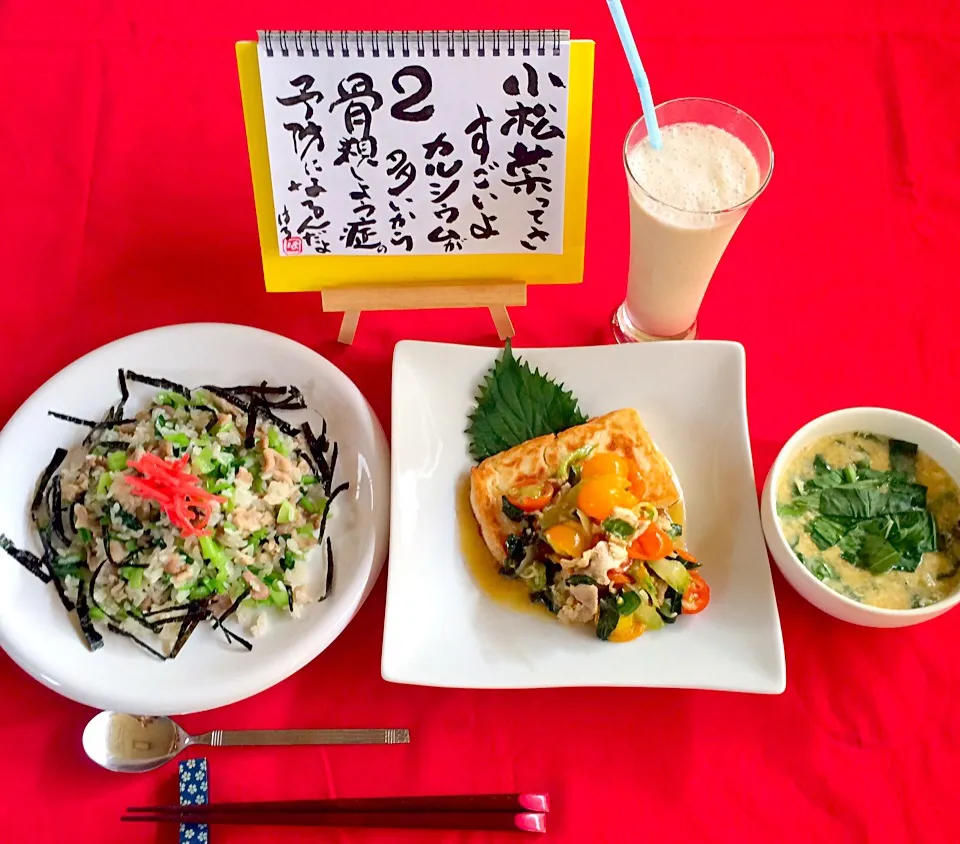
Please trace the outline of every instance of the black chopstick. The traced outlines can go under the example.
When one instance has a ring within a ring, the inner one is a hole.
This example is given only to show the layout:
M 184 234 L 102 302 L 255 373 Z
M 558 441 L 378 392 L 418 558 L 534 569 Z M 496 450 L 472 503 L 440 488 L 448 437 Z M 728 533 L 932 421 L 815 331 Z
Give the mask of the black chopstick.
M 545 833 L 545 813 L 528 812 L 486 811 L 351 811 L 294 812 L 278 810 L 218 813 L 205 806 L 183 806 L 180 813 L 146 814 L 134 814 L 121 817 L 124 822 L 199 823 L 210 825 L 350 827 L 471 830 Z
M 457 811 L 466 812 L 525 812 L 544 813 L 549 811 L 549 795 L 534 793 L 506 793 L 498 794 L 348 798 L 333 798 L 316 800 L 260 802 L 242 802 L 207 804 L 200 808 L 205 812 L 221 814 L 266 812 L 273 811 L 298 812 L 408 811 L 439 812 Z M 190 813 L 198 807 L 175 805 L 128 807 L 128 813 L 179 814 Z

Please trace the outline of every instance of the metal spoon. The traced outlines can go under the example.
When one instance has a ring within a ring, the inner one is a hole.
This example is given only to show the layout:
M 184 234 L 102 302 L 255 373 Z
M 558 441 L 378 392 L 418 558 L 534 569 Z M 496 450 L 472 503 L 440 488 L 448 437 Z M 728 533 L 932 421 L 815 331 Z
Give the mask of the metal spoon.
M 405 744 L 410 742 L 409 731 L 405 729 L 275 730 L 213 731 L 192 737 L 168 717 L 136 716 L 106 711 L 93 717 L 85 727 L 82 740 L 85 752 L 91 760 L 110 771 L 138 773 L 153 770 L 171 760 L 190 745 L 229 746 L 336 745 L 384 744 Z

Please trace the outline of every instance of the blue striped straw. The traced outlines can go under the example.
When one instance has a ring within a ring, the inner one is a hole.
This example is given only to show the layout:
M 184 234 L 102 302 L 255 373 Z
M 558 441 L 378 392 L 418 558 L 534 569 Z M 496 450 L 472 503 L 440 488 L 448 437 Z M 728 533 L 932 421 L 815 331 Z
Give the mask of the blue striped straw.
M 643 115 L 651 145 L 658 150 L 662 148 L 662 140 L 660 130 L 656 120 L 653 100 L 648 79 L 640 58 L 633 36 L 622 5 L 621 0 L 607 0 L 608 5 L 636 85 L 640 96 Z

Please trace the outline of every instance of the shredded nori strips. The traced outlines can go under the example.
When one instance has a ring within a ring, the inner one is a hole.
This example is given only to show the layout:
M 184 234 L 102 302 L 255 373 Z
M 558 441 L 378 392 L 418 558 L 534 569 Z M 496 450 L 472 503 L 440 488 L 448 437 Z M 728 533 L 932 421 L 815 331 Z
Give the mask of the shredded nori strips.
M 118 368 L 118 383 L 121 395 L 119 401 L 114 410 L 114 416 L 117 420 L 121 418 L 127 401 L 129 397 L 129 392 L 123 368 Z
M 49 410 L 48 415 L 63 421 L 82 426 L 93 428 L 97 427 L 97 423 L 93 421 L 55 411 Z
M 120 620 L 106 611 L 100 603 L 96 600 L 95 593 L 95 589 L 98 578 L 107 561 L 101 562 L 93 574 L 88 585 L 90 603 L 98 610 L 112 623 L 119 624 Z M 141 618 L 131 613 L 128 617 L 132 618 L 143 626 L 155 633 L 159 632 Z M 83 582 L 81 582 L 81 590 L 83 586 Z
M 31 552 L 19 548 L 4 534 L 0 533 L 0 548 L 4 551 L 44 583 L 48 583 L 52 577 L 44 570 L 41 559 Z
M 227 392 L 232 393 L 241 394 L 278 395 L 286 395 L 290 389 L 296 389 L 286 386 L 271 386 L 264 382 L 259 385 L 245 385 L 220 388 Z
M 50 482 L 51 478 L 62 463 L 67 454 L 67 450 L 62 448 L 57 448 L 53 456 L 41 475 L 30 509 L 32 514 L 36 512 L 42 500 L 47 487 Z
M 114 560 L 110 553 L 110 542 L 105 532 L 100 537 L 105 556 L 107 560 L 117 566 L 118 561 Z
M 334 575 L 334 559 L 331 540 L 328 536 L 326 539 L 326 562 L 325 589 L 320 601 L 325 600 L 330 594 L 332 587 Z
M 135 424 L 139 421 L 135 417 L 127 418 L 121 418 L 119 417 L 114 419 L 106 419 L 99 422 L 94 425 L 94 431 L 103 430 L 110 430 L 125 425 Z M 129 445 L 129 443 L 125 443 L 125 445 Z
M 271 411 L 269 407 L 262 402 L 259 402 L 259 412 L 262 417 L 270 421 L 281 431 L 288 436 L 295 437 L 300 433 L 300 429 L 277 416 Z
M 247 424 L 245 432 L 244 444 L 247 449 L 254 449 L 257 419 L 261 409 L 260 403 L 258 397 L 254 396 L 250 403 L 247 415 Z
M 326 452 L 329 446 L 326 436 L 326 421 L 324 420 L 323 428 L 319 439 L 315 437 L 308 422 L 302 424 L 301 429 L 313 459 L 315 471 L 321 481 L 325 494 L 329 495 L 333 479 L 332 469 L 326 457 Z
M 140 374 L 128 369 L 125 373 L 127 379 L 136 382 L 171 392 L 177 393 L 187 398 L 191 397 L 192 391 L 183 385 L 168 379 L 148 376 Z
M 169 659 L 174 659 L 179 653 L 199 624 L 211 616 L 210 612 L 207 608 L 207 603 L 206 598 L 190 603 L 190 611 L 184 619 L 180 628 L 177 639 L 169 655 Z
M 67 596 L 62 579 L 58 574 L 56 564 L 58 557 L 52 546 L 48 531 L 41 531 L 40 536 L 44 551 L 41 561 L 54 584 L 59 598 L 66 612 L 70 614 L 75 608 L 74 602 Z M 82 579 L 78 587 L 78 593 L 85 587 Z
M 94 652 L 103 647 L 103 637 L 95 628 L 90 616 L 85 584 L 81 581 L 78 590 L 76 609 L 82 633 L 91 652 Z M 92 596 L 92 584 L 91 586 L 91 598 Z
M 110 631 L 116 634 L 120 635 L 133 641 L 143 649 L 162 660 L 168 660 L 167 656 L 147 643 L 140 639 L 132 633 L 123 629 L 118 625 L 110 621 L 107 626 Z
M 218 617 L 213 615 L 213 626 L 222 630 L 228 643 L 235 640 L 249 651 L 252 650 L 252 644 L 242 637 L 227 628 L 224 623 L 228 619 L 237 612 L 243 600 L 250 594 L 250 588 L 245 588 L 226 611 Z
M 203 385 L 200 389 L 217 396 L 226 402 L 232 405 L 245 414 L 249 412 L 249 404 L 238 396 L 223 388 L 212 385 Z
M 189 612 L 189 605 L 184 605 L 180 606 L 167 607 L 145 611 L 142 613 L 145 618 L 172 612 Z
M 272 386 L 263 381 L 260 385 L 242 385 L 226 388 L 221 388 L 223 392 L 235 396 L 246 396 L 253 400 L 257 400 L 261 406 L 280 410 L 299 410 L 306 409 L 306 403 L 301 391 L 295 385 Z M 279 396 L 275 401 L 269 396 Z
M 339 451 L 338 447 L 338 443 L 334 443 L 331 454 L 328 478 L 326 482 L 325 491 L 332 499 L 333 495 L 331 489 L 335 474 Z
M 59 475 L 55 475 L 50 484 L 50 496 L 48 504 L 49 514 L 52 528 L 55 535 L 67 546 L 71 543 L 66 535 L 63 524 L 63 512 L 61 480 Z
M 97 601 L 95 597 L 95 587 L 100 574 L 105 566 L 107 561 L 102 561 L 93 572 L 89 585 L 90 601 L 94 607 L 103 612 L 105 616 L 110 617 L 109 615 Z
M 318 544 L 322 544 L 325 537 L 326 526 L 332 503 L 338 495 L 345 491 L 349 488 L 349 484 L 345 482 L 333 490 L 330 494 L 325 505 L 318 534 Z

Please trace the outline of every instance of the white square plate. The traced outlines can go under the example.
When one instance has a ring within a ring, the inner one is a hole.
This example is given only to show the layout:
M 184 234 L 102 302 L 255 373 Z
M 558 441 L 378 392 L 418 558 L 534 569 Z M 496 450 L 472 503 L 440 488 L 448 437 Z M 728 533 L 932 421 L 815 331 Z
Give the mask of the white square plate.
M 518 612 L 496 602 L 479 590 L 464 560 L 457 518 L 457 496 L 471 465 L 465 429 L 479 384 L 498 354 L 496 349 L 414 342 L 398 343 L 394 358 L 393 386 L 391 531 L 382 675 L 388 681 L 443 687 L 508 688 L 583 686 L 682 687 L 780 694 L 785 688 L 785 662 L 779 619 L 759 517 L 745 406 L 745 355 L 737 343 L 698 341 L 598 347 L 518 350 L 517 355 L 570 388 L 589 417 L 629 406 L 638 409 L 651 435 L 676 470 L 685 497 L 687 546 L 698 556 L 713 594 L 705 612 L 624 644 L 604 643 L 584 630 L 566 628 L 548 616 Z

